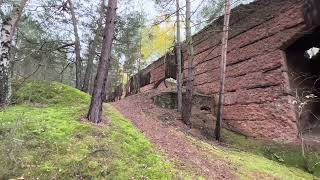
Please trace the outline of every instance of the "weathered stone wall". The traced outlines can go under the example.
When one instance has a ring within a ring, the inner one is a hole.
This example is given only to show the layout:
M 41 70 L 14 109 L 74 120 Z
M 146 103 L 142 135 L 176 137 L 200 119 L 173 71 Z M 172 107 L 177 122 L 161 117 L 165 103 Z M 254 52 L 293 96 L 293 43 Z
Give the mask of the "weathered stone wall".
M 301 36 L 306 29 L 306 24 L 304 20 L 303 5 L 304 0 L 258 0 L 250 4 L 237 7 L 232 11 L 231 22 L 231 28 L 228 47 L 228 54 L 226 80 L 226 94 L 224 114 L 224 121 L 229 127 L 246 135 L 271 139 L 278 141 L 295 141 L 297 137 L 298 133 L 296 122 L 296 115 L 292 103 L 292 99 L 287 71 L 285 54 L 283 50 Z M 214 99 L 218 99 L 217 95 L 219 88 L 220 71 L 219 67 L 221 56 L 221 33 L 223 17 L 220 17 L 217 21 L 202 30 L 193 37 L 194 41 L 194 51 L 195 55 L 194 64 L 194 69 L 195 75 L 194 84 L 195 90 L 201 93 L 214 96 Z M 154 83 L 165 76 L 165 65 L 160 59 L 156 62 L 148 67 L 151 73 L 151 83 Z M 184 70 L 184 74 L 186 78 L 188 64 L 186 48 L 183 49 Z
M 165 77 L 165 65 L 162 57 L 161 59 L 160 59 L 154 63 L 154 67 L 153 65 L 151 72 L 150 70 L 151 77 L 151 81 L 150 79 L 151 84 L 154 84 L 158 81 Z
M 229 39 L 228 56 L 226 80 L 226 97 L 224 115 L 224 121 L 231 128 L 248 135 L 257 137 L 270 138 L 276 140 L 287 140 L 292 141 L 296 139 L 298 131 L 295 121 L 296 117 L 289 93 L 290 88 L 287 76 L 286 61 L 284 53 L 282 49 L 300 35 L 297 35 L 305 29 L 301 0 L 260 0 L 246 6 L 239 8 L 232 13 L 230 38 Z M 194 67 L 195 65 L 195 77 L 194 81 L 195 89 L 202 93 L 217 96 L 219 88 L 220 68 L 219 70 L 221 47 L 221 33 L 213 32 L 208 28 L 195 36 L 194 50 L 195 54 Z M 187 68 L 187 59 L 183 65 Z M 217 26 L 223 24 L 218 22 Z

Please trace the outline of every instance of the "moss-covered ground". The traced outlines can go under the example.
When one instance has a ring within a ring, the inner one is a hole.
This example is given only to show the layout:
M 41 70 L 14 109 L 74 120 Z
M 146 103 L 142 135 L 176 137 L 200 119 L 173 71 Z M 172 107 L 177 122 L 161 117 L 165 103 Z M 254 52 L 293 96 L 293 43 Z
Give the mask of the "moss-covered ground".
M 227 148 L 223 148 L 211 145 L 205 142 L 199 141 L 188 135 L 189 140 L 204 151 L 214 154 L 214 155 L 229 161 L 237 167 L 237 174 L 238 179 L 273 179 L 290 180 L 311 179 L 315 178 L 310 174 L 300 169 L 293 167 L 287 167 L 277 162 L 275 162 L 266 158 L 247 151 L 241 151 L 233 149 Z
M 111 105 L 105 105 L 105 116 L 109 119 L 107 123 L 97 126 L 87 122 L 81 122 L 80 120 L 87 110 L 90 99 L 88 95 L 70 87 L 57 83 L 30 81 L 13 94 L 15 104 L 4 109 L 0 110 L 0 179 L 124 179 L 185 179 L 192 176 L 192 172 L 182 172 L 175 169 L 172 163 L 168 161 L 154 149 L 150 142 L 137 130 L 117 111 Z M 285 150 L 279 146 L 265 146 L 254 140 L 226 131 L 224 133 L 226 141 L 237 149 L 213 146 L 188 136 L 188 139 L 200 149 L 225 159 L 237 168 L 236 175 L 241 179 L 266 179 L 270 178 L 281 179 L 310 179 L 314 178 L 311 174 L 296 168 L 304 161 L 298 152 Z M 317 168 L 312 168 L 310 172 L 317 173 Z M 245 152 L 237 150 L 242 148 Z M 285 162 L 287 166 L 281 165 Z
M 0 179 L 20 178 L 31 179 L 135 179 L 170 179 L 177 174 L 172 165 L 154 150 L 148 140 L 139 132 L 125 119 L 111 107 L 106 107 L 110 122 L 104 126 L 98 126 L 88 123 L 80 122 L 81 117 L 87 110 L 90 99 L 88 95 L 72 88 L 58 83 L 40 82 L 30 81 L 15 93 L 14 100 L 17 104 L 0 111 Z
M 300 145 L 293 145 L 277 144 L 263 141 L 244 136 L 240 134 L 224 129 L 223 134 L 224 140 L 227 145 L 231 147 L 242 151 L 243 152 L 248 152 L 268 159 L 274 161 L 279 164 L 282 164 L 288 167 L 293 167 L 298 168 L 313 175 L 316 180 L 316 178 L 320 179 L 320 152 L 313 150 L 305 150 L 305 157 L 302 156 L 301 149 Z M 255 165 L 256 163 L 251 164 Z

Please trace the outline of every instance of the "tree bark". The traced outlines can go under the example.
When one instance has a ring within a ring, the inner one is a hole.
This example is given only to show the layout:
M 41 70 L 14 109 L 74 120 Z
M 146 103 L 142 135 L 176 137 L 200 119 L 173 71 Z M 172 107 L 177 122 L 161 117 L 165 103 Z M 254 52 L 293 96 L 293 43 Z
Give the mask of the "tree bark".
M 90 47 L 87 61 L 87 65 L 83 81 L 83 84 L 82 91 L 87 92 L 89 91 L 89 85 L 90 83 L 93 66 L 93 62 L 96 55 L 96 52 L 100 35 L 101 35 L 102 25 L 103 20 L 104 18 L 104 14 L 105 0 L 101 0 L 101 4 L 100 6 L 99 13 L 98 26 L 95 33 L 95 36 Z
M 0 56 L 0 106 L 5 106 L 9 104 L 10 103 L 11 93 L 11 61 L 10 57 L 11 45 L 13 37 L 22 14 L 24 8 L 27 2 L 27 0 L 21 0 L 19 5 L 16 5 L 13 10 L 11 15 L 4 18 L 3 20 L 3 24 L 1 29 L 1 33 L 0 42 L 1 42 L 0 49 L 1 47 Z
M 2 8 L 3 0 L 0 0 L 0 8 Z M 0 10 L 1 12 L 3 11 L 1 10 Z
M 215 134 L 216 140 L 220 141 L 221 139 L 221 132 L 223 115 L 224 101 L 225 81 L 226 67 L 227 55 L 228 41 L 229 29 L 229 25 L 231 9 L 231 4 L 230 0 L 225 0 L 225 11 L 224 22 L 222 40 L 222 51 L 221 55 L 220 72 L 221 77 L 220 78 L 220 83 L 219 98 L 217 116 L 216 121 Z
M 141 72 L 140 74 L 141 68 L 142 52 L 142 33 L 140 29 L 139 45 L 139 58 L 137 59 L 138 71 L 137 76 L 138 74 L 137 79 L 137 93 L 140 93 L 141 81 Z
M 76 68 L 76 87 L 77 89 L 81 89 L 81 81 L 82 67 L 81 52 L 80 54 L 81 48 L 80 41 L 77 24 L 77 19 L 75 14 L 74 7 L 72 0 L 68 0 L 70 10 L 71 14 L 73 27 L 74 31 L 75 41 L 75 48 L 76 62 L 75 60 Z
M 182 114 L 185 124 L 191 128 L 192 124 L 191 122 L 191 118 L 192 112 L 191 113 L 192 108 L 192 104 L 193 86 L 193 57 L 194 59 L 193 48 L 192 38 L 191 29 L 191 12 L 190 7 L 191 9 L 190 0 L 186 0 L 186 39 L 188 51 L 188 77 L 186 91 L 184 106 L 184 109 Z
M 102 99 L 105 92 L 106 80 L 107 80 L 109 64 L 110 64 L 111 50 L 114 33 L 115 26 L 116 10 L 117 4 L 117 0 L 109 0 L 108 2 L 108 6 L 106 22 L 102 47 L 102 50 L 100 59 L 94 84 L 94 88 L 93 92 L 89 111 L 87 116 L 88 120 L 92 122 L 97 123 L 101 122 L 102 108 Z
M 177 66 L 177 96 L 178 112 L 182 112 L 182 68 L 181 51 L 181 42 L 180 35 L 181 37 L 180 27 L 180 9 L 179 0 L 176 0 L 176 23 L 177 27 L 176 42 L 176 48 Z

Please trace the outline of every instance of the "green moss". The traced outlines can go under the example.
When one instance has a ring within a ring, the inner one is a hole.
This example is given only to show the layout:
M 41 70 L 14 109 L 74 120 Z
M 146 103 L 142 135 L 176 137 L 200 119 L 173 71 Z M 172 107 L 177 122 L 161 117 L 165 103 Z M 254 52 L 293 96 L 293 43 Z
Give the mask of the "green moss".
M 176 109 L 177 107 L 177 98 L 175 93 L 173 92 L 167 92 L 163 93 L 157 96 L 153 97 L 154 104 L 155 104 L 160 107 L 165 108 L 172 109 Z
M 82 179 L 103 179 L 107 177 L 113 179 L 129 179 L 133 178 L 138 179 L 170 179 L 177 173 L 174 169 L 172 165 L 156 152 L 154 150 L 148 140 L 140 133 L 124 118 L 110 106 L 108 106 L 108 115 L 112 120 L 111 124 L 104 127 L 98 127 L 89 123 L 83 123 L 79 121 L 82 115 L 86 112 L 90 98 L 88 95 L 70 87 L 57 83 L 42 82 L 30 81 L 15 94 L 15 98 L 19 103 L 0 112 L 0 179 L 7 179 L 20 177 L 22 176 L 27 179 Z
M 228 130 L 224 129 L 223 132 L 223 136 L 226 143 L 232 147 L 252 153 L 258 155 L 262 156 L 270 160 L 283 164 L 288 167 L 293 167 L 298 168 L 314 175 L 320 177 L 320 167 L 316 164 L 320 162 L 320 152 L 306 152 L 306 156 L 303 157 L 301 152 L 300 147 L 291 146 L 287 145 L 271 143 L 264 142 L 232 132 Z
M 297 179 L 313 179 L 312 175 L 297 168 L 284 166 L 279 163 L 273 161 L 266 158 L 249 152 L 241 151 L 236 151 L 231 149 L 223 148 L 217 148 L 211 145 L 204 142 L 198 141 L 192 137 L 188 137 L 190 140 L 192 142 L 200 148 L 219 157 L 230 161 L 233 166 L 237 167 L 237 175 L 239 179 L 261 179 L 265 178 L 270 179 L 282 179 L 286 180 Z
M 19 102 L 17 103 L 23 102 L 38 103 L 54 105 L 56 104 L 61 105 L 70 105 L 78 103 L 79 104 L 86 104 L 89 102 L 90 98 L 87 94 L 71 87 L 56 82 L 38 81 L 29 81 L 26 83 L 14 93 L 14 102 Z

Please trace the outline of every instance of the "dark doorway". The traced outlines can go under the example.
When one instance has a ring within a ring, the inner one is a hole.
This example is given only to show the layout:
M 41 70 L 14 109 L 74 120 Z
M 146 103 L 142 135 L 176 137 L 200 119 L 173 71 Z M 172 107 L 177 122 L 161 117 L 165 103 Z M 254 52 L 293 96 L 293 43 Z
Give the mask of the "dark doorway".
M 287 48 L 286 52 L 290 81 L 292 91 L 292 94 L 295 98 L 294 102 L 293 102 L 296 106 L 297 113 L 299 117 L 299 124 L 300 130 L 304 133 L 308 133 L 314 135 L 320 135 L 320 48 L 320 32 L 318 28 L 311 33 L 306 34 L 301 38 L 299 39 L 293 44 Z

